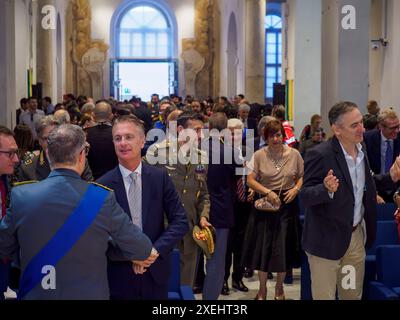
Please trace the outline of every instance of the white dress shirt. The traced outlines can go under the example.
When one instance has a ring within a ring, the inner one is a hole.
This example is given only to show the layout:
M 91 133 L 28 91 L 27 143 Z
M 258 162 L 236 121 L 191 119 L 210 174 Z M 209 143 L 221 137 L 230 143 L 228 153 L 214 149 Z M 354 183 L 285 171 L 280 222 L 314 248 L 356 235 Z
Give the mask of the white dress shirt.
M 351 178 L 355 200 L 353 226 L 356 226 L 362 222 L 364 214 L 365 209 L 363 204 L 363 200 L 365 189 L 365 162 L 364 160 L 365 156 L 362 150 L 361 144 L 357 144 L 358 153 L 355 162 L 352 156 L 347 153 L 342 144 L 341 145 L 342 149 L 345 157 Z

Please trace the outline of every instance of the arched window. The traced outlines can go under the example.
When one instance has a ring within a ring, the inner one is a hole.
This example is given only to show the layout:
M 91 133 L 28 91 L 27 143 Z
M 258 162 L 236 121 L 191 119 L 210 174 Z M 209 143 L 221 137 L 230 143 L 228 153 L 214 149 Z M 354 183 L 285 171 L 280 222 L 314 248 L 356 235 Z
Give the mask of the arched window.
M 132 8 L 126 12 L 120 21 L 118 36 L 118 52 L 117 54 L 119 58 L 171 58 L 172 54 L 171 45 L 171 27 L 163 13 L 156 8 L 146 5 L 141 5 Z
M 133 96 L 138 96 L 144 101 L 149 101 L 152 94 L 156 93 L 163 96 L 178 92 L 178 65 L 176 57 L 176 21 L 172 10 L 161 1 L 155 0 L 132 0 L 123 5 L 114 13 L 113 22 L 113 48 L 114 58 L 112 62 L 111 73 L 112 84 L 110 92 L 119 100 L 128 100 Z
M 282 67 L 281 69 L 282 61 L 282 20 L 280 16 L 276 14 L 267 14 L 265 17 L 266 45 L 266 87 L 265 91 L 267 100 L 273 99 L 273 83 L 280 83 L 282 78 Z

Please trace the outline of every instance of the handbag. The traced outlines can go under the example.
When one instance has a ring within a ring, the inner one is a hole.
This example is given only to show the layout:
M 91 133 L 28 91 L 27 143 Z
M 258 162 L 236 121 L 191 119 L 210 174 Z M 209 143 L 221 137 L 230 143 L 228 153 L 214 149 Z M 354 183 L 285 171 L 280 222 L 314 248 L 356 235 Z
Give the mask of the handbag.
M 255 201 L 254 205 L 257 210 L 262 211 L 274 213 L 279 211 L 281 207 L 282 206 L 276 206 L 274 205 L 269 201 L 267 196 L 265 196 Z M 284 182 L 286 175 L 286 171 L 282 179 L 282 181 L 278 195 L 279 199 L 281 196 L 282 190 Z

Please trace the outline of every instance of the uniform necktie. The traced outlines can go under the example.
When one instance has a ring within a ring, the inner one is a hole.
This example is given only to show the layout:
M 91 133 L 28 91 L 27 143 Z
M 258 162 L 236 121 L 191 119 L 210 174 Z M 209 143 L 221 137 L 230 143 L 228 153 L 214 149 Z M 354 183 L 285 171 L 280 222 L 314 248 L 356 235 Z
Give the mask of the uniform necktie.
M 393 150 L 391 145 L 390 140 L 386 140 L 386 145 L 387 145 L 385 157 L 385 173 L 389 172 L 393 162 Z
M 237 197 L 239 202 L 245 202 L 246 200 L 245 190 L 244 183 L 244 179 L 242 176 L 241 178 L 237 180 Z
M 141 203 L 141 199 L 142 193 L 141 186 L 139 182 L 138 175 L 136 172 L 134 172 L 130 174 L 131 182 L 129 189 L 128 196 L 128 201 L 132 219 L 132 222 L 141 229 L 142 229 L 142 220 Z

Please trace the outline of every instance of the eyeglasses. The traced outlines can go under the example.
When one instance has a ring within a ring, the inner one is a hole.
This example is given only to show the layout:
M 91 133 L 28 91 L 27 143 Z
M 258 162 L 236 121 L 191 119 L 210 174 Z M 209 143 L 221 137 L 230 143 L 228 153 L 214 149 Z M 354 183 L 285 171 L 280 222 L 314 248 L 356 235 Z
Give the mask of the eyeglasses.
M 9 159 L 12 159 L 16 154 L 18 157 L 18 150 L 14 150 L 4 151 L 0 150 L 0 153 L 5 154 L 7 154 Z
M 393 131 L 400 130 L 400 125 L 395 126 L 391 127 L 389 127 L 384 125 L 382 126 L 391 131 Z
M 84 151 L 86 156 L 88 156 L 88 154 L 90 150 L 90 144 L 86 142 L 84 147 L 81 151 L 81 152 Z

